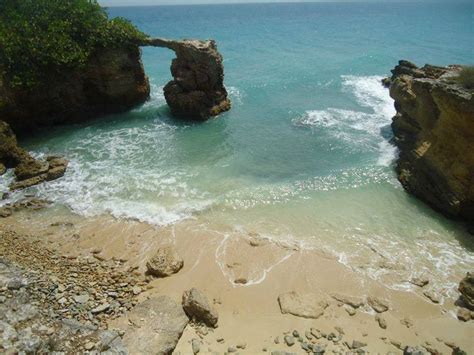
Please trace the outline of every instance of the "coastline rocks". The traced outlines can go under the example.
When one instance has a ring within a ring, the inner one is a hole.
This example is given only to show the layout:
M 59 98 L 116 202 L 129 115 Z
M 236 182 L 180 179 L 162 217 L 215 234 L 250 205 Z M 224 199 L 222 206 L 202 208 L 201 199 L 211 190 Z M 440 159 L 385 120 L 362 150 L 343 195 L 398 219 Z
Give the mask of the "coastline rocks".
M 51 181 L 63 176 L 66 170 L 68 164 L 67 160 L 61 157 L 53 156 L 47 157 L 45 161 L 36 160 L 25 150 L 18 146 L 16 137 L 8 124 L 4 121 L 0 121 L 0 173 L 4 173 L 7 168 L 15 168 L 14 172 L 17 180 L 9 186 L 12 191 L 29 187 L 47 181 Z
M 323 315 L 325 310 L 329 305 L 327 301 L 323 299 L 318 300 L 318 296 L 314 294 L 299 294 L 295 292 L 290 292 L 282 294 L 278 295 L 278 300 L 280 308 L 282 314 L 291 314 L 298 317 L 309 318 L 316 319 Z
M 457 66 L 439 67 L 429 65 L 419 68 L 414 64 L 406 61 L 401 61 L 392 71 L 390 94 L 394 100 L 397 113 L 393 119 L 392 128 L 395 136 L 394 141 L 400 151 L 396 169 L 399 180 L 406 190 L 447 216 L 473 223 L 474 218 L 474 155 L 467 152 L 474 152 L 474 93 L 460 85 L 457 80 L 461 67 Z
M 13 88 L 0 80 L 0 117 L 12 126 L 17 133 L 34 131 L 38 127 L 66 123 L 81 122 L 102 115 L 126 111 L 148 99 L 150 90 L 148 79 L 145 74 L 140 56 L 140 50 L 138 46 L 131 46 L 120 48 L 102 48 L 97 50 L 83 67 L 58 74 L 49 78 L 48 82 L 41 83 L 35 88 L 28 90 Z
M 467 274 L 462 280 L 459 285 L 458 289 L 461 294 L 461 299 L 466 306 L 466 307 L 474 311 L 474 273 L 467 273 Z
M 176 53 L 176 58 L 172 60 L 171 72 L 174 79 L 167 84 L 164 89 L 164 95 L 173 115 L 180 117 L 204 120 L 228 110 L 232 107 L 223 83 L 224 76 L 223 59 L 217 48 L 215 41 L 186 40 L 176 41 L 157 38 L 149 38 L 143 45 L 169 48 Z
M 173 247 L 169 246 L 166 246 L 159 249 L 153 258 L 149 260 L 146 264 L 147 270 L 149 274 L 159 277 L 166 277 L 176 273 L 183 267 L 184 263 L 183 259 L 180 257 Z
M 195 288 L 193 288 L 184 292 L 182 298 L 182 305 L 185 312 L 189 318 L 202 323 L 206 324 L 207 326 L 216 328 L 218 321 L 218 314 L 216 310 L 212 307 L 211 307 L 207 298 L 203 293 Z
M 182 308 L 170 298 L 166 296 L 159 297 L 151 298 L 139 304 L 129 313 L 128 317 L 131 324 L 127 329 L 124 336 L 123 341 L 131 354 L 171 354 L 175 348 L 189 320 Z
M 345 295 L 336 293 L 331 293 L 331 297 L 338 301 L 342 303 L 350 306 L 353 308 L 358 308 L 364 305 L 364 301 L 360 298 Z
M 389 305 L 388 301 L 379 298 L 373 297 L 368 297 L 367 300 L 368 303 L 372 309 L 378 313 L 382 313 L 388 311 L 389 309 Z

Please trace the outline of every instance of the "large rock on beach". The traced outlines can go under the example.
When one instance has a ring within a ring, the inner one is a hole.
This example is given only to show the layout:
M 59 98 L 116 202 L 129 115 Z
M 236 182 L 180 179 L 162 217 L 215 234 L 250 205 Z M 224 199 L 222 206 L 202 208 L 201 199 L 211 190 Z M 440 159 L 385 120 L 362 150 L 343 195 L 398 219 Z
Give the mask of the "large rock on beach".
M 190 318 L 198 322 L 201 322 L 211 327 L 217 327 L 218 319 L 218 314 L 216 310 L 211 306 L 206 296 L 202 292 L 195 288 L 193 288 L 184 292 L 182 298 L 182 305 L 185 312 Z
M 183 260 L 172 246 L 167 246 L 159 248 L 156 253 L 146 264 L 147 269 L 149 274 L 159 277 L 166 277 L 176 273 L 182 268 L 184 264 Z
M 281 294 L 278 296 L 278 300 L 280 307 L 281 313 L 286 314 L 291 314 L 298 317 L 309 318 L 316 319 L 323 315 L 325 310 L 328 306 L 328 302 L 324 299 L 314 294 L 301 294 L 294 292 L 289 292 L 287 293 Z
M 171 72 L 174 79 L 167 84 L 164 89 L 164 95 L 173 115 L 193 119 L 204 120 L 217 115 L 230 109 L 231 105 L 228 95 L 223 83 L 224 77 L 223 59 L 217 48 L 215 41 L 211 40 L 170 40 L 158 38 L 149 38 L 143 45 L 169 48 L 176 53 L 176 58 L 172 61 Z
M 130 312 L 128 316 L 131 326 L 126 330 L 123 341 L 131 354 L 171 354 L 175 348 L 189 320 L 182 307 L 167 296 L 162 296 L 149 299 L 139 304 Z
M 462 86 L 457 79 L 462 68 L 458 66 L 437 67 L 429 65 L 419 68 L 414 64 L 407 61 L 401 61 L 392 71 L 390 94 L 395 101 L 396 115 L 393 119 L 392 127 L 395 137 L 394 141 L 400 151 L 396 169 L 399 180 L 405 189 L 445 215 L 454 218 L 474 223 L 474 153 L 474 98 L 473 91 Z

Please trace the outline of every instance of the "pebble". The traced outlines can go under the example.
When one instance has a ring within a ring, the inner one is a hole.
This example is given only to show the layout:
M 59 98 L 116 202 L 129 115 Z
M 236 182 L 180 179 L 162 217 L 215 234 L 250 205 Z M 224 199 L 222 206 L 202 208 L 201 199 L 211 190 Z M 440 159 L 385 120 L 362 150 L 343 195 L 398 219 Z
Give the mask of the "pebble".
M 378 323 L 380 327 L 380 328 L 385 329 L 387 328 L 387 324 L 385 319 L 382 316 L 378 315 L 375 318 L 375 319 Z
M 275 344 L 279 344 L 280 342 L 280 340 L 278 336 L 274 338 L 274 342 Z
M 367 346 L 367 344 L 363 342 L 357 340 L 353 340 L 351 347 L 353 349 L 357 349 Z
M 465 322 L 469 321 L 471 318 L 471 312 L 467 309 L 463 308 L 459 308 L 458 312 L 457 313 L 457 318 L 462 321 Z
M 199 340 L 197 339 L 192 339 L 192 348 L 193 354 L 198 354 L 200 351 L 200 345 L 201 345 Z
M 101 313 L 109 309 L 110 308 L 110 304 L 109 303 L 105 303 L 105 304 L 100 305 L 93 309 L 91 311 L 92 314 L 96 314 Z
M 235 346 L 240 349 L 245 349 L 247 345 L 244 341 L 243 343 L 240 343 Z
M 233 347 L 228 347 L 227 351 L 228 353 L 232 353 L 237 352 L 237 349 Z
M 284 340 L 288 347 L 289 346 L 293 346 L 295 344 L 295 340 L 293 336 L 287 335 L 284 338 Z
M 299 336 L 300 336 L 298 331 L 296 330 L 295 329 L 292 333 L 292 334 L 295 338 L 299 338 Z
M 85 350 L 89 351 L 93 349 L 95 346 L 96 345 L 92 342 L 87 342 L 84 346 Z

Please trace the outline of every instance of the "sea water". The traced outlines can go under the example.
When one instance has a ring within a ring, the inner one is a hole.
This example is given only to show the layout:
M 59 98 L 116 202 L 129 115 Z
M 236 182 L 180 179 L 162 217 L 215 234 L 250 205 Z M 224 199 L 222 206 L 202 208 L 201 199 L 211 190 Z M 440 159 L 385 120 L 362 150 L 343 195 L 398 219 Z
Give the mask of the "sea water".
M 174 54 L 164 49 L 143 48 L 143 60 L 152 87 L 151 100 L 127 113 L 111 116 L 82 124 L 52 129 L 22 143 L 37 156 L 59 152 L 72 161 L 64 178 L 31 189 L 40 195 L 85 216 L 109 213 L 117 217 L 132 218 L 162 226 L 193 219 L 211 229 L 221 229 L 239 234 L 252 232 L 277 240 L 295 243 L 304 248 L 318 248 L 333 253 L 347 266 L 398 289 L 410 288 L 406 280 L 413 276 L 427 274 L 446 295 L 454 294 L 456 282 L 474 265 L 473 240 L 459 224 L 449 221 L 403 191 L 394 173 L 395 148 L 390 142 L 392 136 L 390 124 L 395 111 L 389 93 L 379 82 L 403 58 L 419 64 L 473 64 L 474 58 L 473 4 L 446 2 L 442 4 L 402 3 L 316 3 L 135 7 L 109 8 L 110 16 L 125 16 L 147 34 L 171 38 L 214 38 L 224 58 L 226 86 L 233 104 L 232 110 L 206 122 L 198 123 L 172 118 L 162 93 L 163 86 L 171 79 L 169 67 Z

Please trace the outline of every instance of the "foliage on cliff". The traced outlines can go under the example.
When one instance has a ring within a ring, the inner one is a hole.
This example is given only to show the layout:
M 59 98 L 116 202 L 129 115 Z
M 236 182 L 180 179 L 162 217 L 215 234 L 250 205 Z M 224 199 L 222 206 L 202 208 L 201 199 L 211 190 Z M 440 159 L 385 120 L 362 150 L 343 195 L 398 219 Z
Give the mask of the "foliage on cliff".
M 459 74 L 458 80 L 465 88 L 470 90 L 474 90 L 474 66 L 465 66 L 467 67 L 463 67 L 463 68 Z
M 81 67 L 95 51 L 103 47 L 118 47 L 136 44 L 143 40 L 146 36 L 132 25 L 128 20 L 121 18 L 109 19 L 104 9 L 100 7 L 96 0 L 0 0 L 0 74 L 11 86 L 29 88 L 48 78 L 51 74 L 62 73 L 70 69 Z

